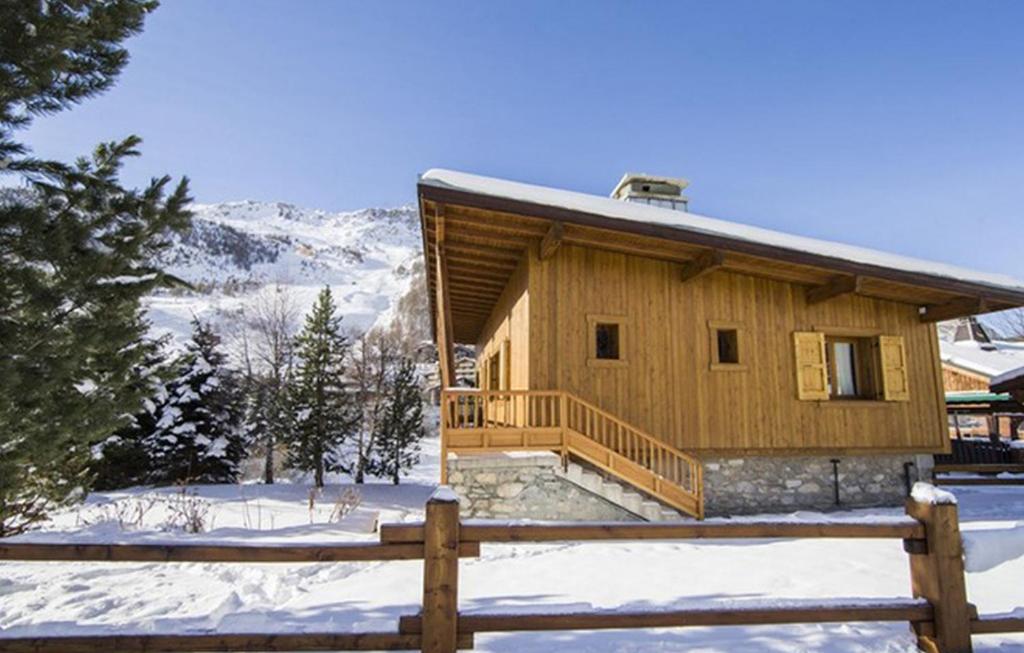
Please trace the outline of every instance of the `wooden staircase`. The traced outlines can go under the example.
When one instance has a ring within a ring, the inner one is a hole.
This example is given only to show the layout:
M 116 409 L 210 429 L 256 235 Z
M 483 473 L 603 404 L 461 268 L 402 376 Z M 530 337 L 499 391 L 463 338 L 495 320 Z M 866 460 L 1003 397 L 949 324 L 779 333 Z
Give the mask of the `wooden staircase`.
M 697 518 L 703 518 L 703 484 L 701 463 L 697 458 L 666 444 L 574 394 L 562 391 L 489 391 L 467 390 L 444 390 L 441 401 L 442 461 L 446 461 L 448 453 L 476 453 L 541 450 L 559 452 L 566 464 L 570 458 L 582 460 L 645 493 L 670 507 Z M 442 482 L 446 482 L 447 468 L 442 463 Z

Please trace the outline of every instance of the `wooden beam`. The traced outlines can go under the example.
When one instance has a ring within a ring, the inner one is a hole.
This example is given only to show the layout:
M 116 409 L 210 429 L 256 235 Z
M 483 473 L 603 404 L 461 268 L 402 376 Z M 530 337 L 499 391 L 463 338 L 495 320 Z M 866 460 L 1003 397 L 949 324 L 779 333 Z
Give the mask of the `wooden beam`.
M 435 338 L 438 348 L 438 354 L 442 387 L 450 387 L 455 381 L 454 343 L 450 299 L 448 286 L 449 280 L 443 238 L 445 234 L 443 207 L 439 203 L 435 208 L 436 238 L 434 248 L 434 255 L 436 268 L 435 289 L 437 318 L 435 322 Z
M 422 653 L 455 653 L 458 645 L 458 547 L 460 538 L 459 503 L 454 492 L 438 490 L 427 502 L 425 512 L 424 537 L 425 555 L 423 575 L 422 623 L 423 633 L 421 649 Z
M 930 323 L 989 312 L 988 303 L 983 297 L 965 297 L 953 300 L 944 304 L 932 305 L 925 306 L 920 315 L 920 321 Z
M 326 546 L 304 545 L 286 546 L 118 544 L 73 544 L 10 542 L 0 545 L 0 560 L 47 561 L 148 562 L 213 562 L 236 563 L 290 563 L 408 560 L 424 559 L 423 545 L 417 543 L 385 544 L 348 543 Z M 466 547 L 464 542 L 459 552 L 461 557 L 478 557 L 479 545 Z
M 811 287 L 806 290 L 805 298 L 808 305 L 819 303 L 842 295 L 860 292 L 862 287 L 863 279 L 860 275 L 843 275 L 835 277 L 826 284 Z
M 480 614 L 458 615 L 460 633 L 642 628 L 806 623 L 883 622 L 899 621 L 926 622 L 932 619 L 934 609 L 924 601 L 904 600 L 852 604 L 848 606 L 816 606 L 811 603 L 807 606 L 791 607 L 738 606 L 725 608 L 701 608 L 685 610 L 634 612 L 620 611 L 602 611 L 571 613 Z M 400 633 L 415 634 L 423 630 L 423 620 L 418 616 L 401 616 L 399 626 Z
M 681 280 L 685 282 L 699 277 L 721 267 L 724 261 L 724 255 L 720 250 L 714 249 L 703 251 L 695 258 L 684 265 L 681 274 Z
M 867 522 L 825 523 L 761 522 L 726 523 L 621 523 L 615 522 L 576 524 L 464 524 L 461 529 L 461 541 L 496 542 L 518 542 L 627 540 L 735 539 L 752 538 L 814 538 L 919 539 L 925 537 L 925 527 L 912 519 L 899 522 L 873 523 Z M 410 543 L 423 541 L 423 523 L 381 525 L 380 541 L 390 543 Z
M 149 653 L 157 651 L 170 652 L 275 651 L 356 651 L 415 650 L 421 647 L 421 635 L 379 632 L 375 633 L 305 633 L 281 634 L 244 633 L 169 635 L 111 635 L 8 638 L 0 639 L 0 648 L 9 653 Z M 472 648 L 472 635 L 460 635 L 458 641 L 459 649 Z
M 562 243 L 564 232 L 564 227 L 562 221 L 554 221 L 540 243 L 540 252 L 539 256 L 542 261 L 553 256 Z

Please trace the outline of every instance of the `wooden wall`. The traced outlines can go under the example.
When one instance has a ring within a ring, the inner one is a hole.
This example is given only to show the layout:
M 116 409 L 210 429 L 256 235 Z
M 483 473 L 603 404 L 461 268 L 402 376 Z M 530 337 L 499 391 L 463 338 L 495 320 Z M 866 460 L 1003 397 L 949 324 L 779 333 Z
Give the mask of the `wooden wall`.
M 942 368 L 944 390 L 948 392 L 959 391 L 980 391 L 987 392 L 989 389 L 989 381 L 987 377 L 979 375 L 944 364 L 943 363 Z
M 500 378 L 511 380 L 511 389 L 529 389 L 529 328 L 528 260 L 524 258 L 519 264 L 502 293 L 495 308 L 487 320 L 481 337 L 476 344 L 477 360 L 481 386 L 486 384 L 485 362 L 495 353 L 499 353 L 502 367 Z M 505 366 L 510 366 L 507 372 Z
M 578 394 L 682 449 L 820 454 L 824 451 L 943 450 L 948 445 L 935 326 L 921 324 L 915 306 L 849 295 L 807 306 L 803 286 L 734 273 L 716 272 L 685 282 L 680 281 L 680 264 L 575 246 L 563 246 L 550 258 L 540 262 L 535 252 L 529 257 L 529 386 L 534 389 L 564 389 Z M 827 328 L 853 329 L 860 335 L 900 335 L 905 341 L 911 399 L 907 402 L 859 401 L 799 401 L 796 395 L 793 332 Z M 621 315 L 627 320 L 624 345 L 627 364 L 619 367 L 588 367 L 588 314 Z M 737 322 L 743 331 L 743 371 L 710 370 L 709 321 Z

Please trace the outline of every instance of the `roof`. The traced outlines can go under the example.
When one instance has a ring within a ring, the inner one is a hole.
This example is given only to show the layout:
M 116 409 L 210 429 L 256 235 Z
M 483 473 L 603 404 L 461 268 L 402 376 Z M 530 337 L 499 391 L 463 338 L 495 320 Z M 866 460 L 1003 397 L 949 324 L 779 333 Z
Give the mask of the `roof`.
M 922 320 L 933 321 L 1024 305 L 1024 282 L 1007 276 L 786 233 L 667 208 L 436 168 L 421 175 L 418 188 L 429 284 L 435 285 L 434 247 L 438 233 L 438 215 L 444 214 L 443 236 L 450 250 L 460 249 L 449 272 L 453 332 L 457 342 L 474 342 L 524 251 L 537 247 L 557 222 L 559 242 L 685 263 L 707 254 L 715 254 L 721 270 L 814 286 L 836 283 L 854 288 L 859 295 L 914 305 L 923 309 Z
M 995 391 L 1002 392 L 1024 388 L 1024 364 L 1022 366 L 1005 372 L 993 378 L 990 382 L 990 388 Z
M 940 341 L 940 357 L 942 362 L 992 379 L 1024 365 L 1024 342 L 1014 342 L 995 340 L 990 343 L 984 343 L 972 340 L 954 342 Z
M 946 393 L 945 397 L 947 405 L 952 404 L 1000 403 L 1015 403 L 1013 398 L 1007 393 L 996 393 L 985 391 L 970 391 L 966 392 L 952 392 Z

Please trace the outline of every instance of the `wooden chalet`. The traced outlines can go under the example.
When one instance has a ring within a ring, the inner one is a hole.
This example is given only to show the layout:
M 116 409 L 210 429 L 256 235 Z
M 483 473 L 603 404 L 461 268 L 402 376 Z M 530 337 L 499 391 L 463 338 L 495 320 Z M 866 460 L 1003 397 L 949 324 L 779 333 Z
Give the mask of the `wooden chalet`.
M 822 495 L 851 503 L 865 487 L 839 487 L 843 463 L 879 478 L 872 456 L 894 461 L 884 474 L 907 474 L 908 465 L 927 466 L 919 457 L 950 450 L 935 322 L 1024 305 L 1024 281 L 707 218 L 664 206 L 685 187 L 685 181 L 626 175 L 611 199 L 443 170 L 432 170 L 419 178 L 418 197 L 443 386 L 453 388 L 453 343 L 475 344 L 480 388 L 444 390 L 442 402 L 442 481 L 448 472 L 449 453 L 463 456 L 515 451 L 550 451 L 592 469 L 684 514 L 701 517 L 713 495 L 724 502 L 754 493 L 788 507 L 787 498 Z M 751 470 L 740 486 L 731 469 Z M 809 477 L 775 478 L 806 469 Z M 651 202 L 651 194 L 664 193 L 667 202 Z

